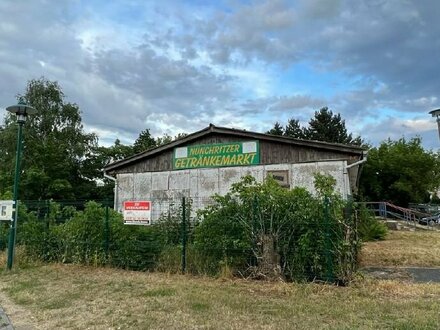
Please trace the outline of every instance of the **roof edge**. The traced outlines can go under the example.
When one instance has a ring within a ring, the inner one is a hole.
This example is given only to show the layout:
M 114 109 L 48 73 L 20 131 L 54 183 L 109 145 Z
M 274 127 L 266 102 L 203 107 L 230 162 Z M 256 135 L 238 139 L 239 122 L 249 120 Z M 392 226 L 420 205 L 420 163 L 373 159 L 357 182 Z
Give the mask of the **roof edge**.
M 253 138 L 269 141 L 285 143 L 311 147 L 353 153 L 361 155 L 365 150 L 365 148 L 349 145 L 312 140 L 305 140 L 288 137 L 255 132 L 238 129 L 216 126 L 211 123 L 208 127 L 190 134 L 186 136 L 165 144 L 149 149 L 145 151 L 107 165 L 104 168 L 104 172 L 115 170 L 121 167 L 123 167 L 147 157 L 149 157 L 162 152 L 168 149 L 171 149 L 212 133 L 229 133 L 237 136 Z

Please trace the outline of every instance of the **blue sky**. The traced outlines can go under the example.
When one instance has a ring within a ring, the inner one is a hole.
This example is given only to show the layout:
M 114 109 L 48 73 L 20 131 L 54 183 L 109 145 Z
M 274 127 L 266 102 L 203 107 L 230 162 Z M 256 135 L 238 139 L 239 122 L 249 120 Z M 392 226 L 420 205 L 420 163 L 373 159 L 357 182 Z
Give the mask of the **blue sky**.
M 97 133 L 102 144 L 110 144 L 117 138 L 126 143 L 132 143 L 142 129 L 149 128 L 154 135 L 189 133 L 212 124 L 263 132 L 271 128 L 276 121 L 285 124 L 289 118 L 297 118 L 304 126 L 317 110 L 326 105 L 345 119 L 348 130 L 375 145 L 388 138 L 422 136 L 425 147 L 439 149 L 436 121 L 427 112 L 440 106 L 439 94 L 440 88 L 439 62 L 440 46 L 440 1 L 393 0 L 199 1 L 63 1 L 55 2 L 42 0 L 24 1 L 3 0 L 0 5 L 0 107 L 4 108 L 15 102 L 15 95 L 24 91 L 27 81 L 41 76 L 60 82 L 68 101 L 77 103 L 81 108 L 85 129 Z

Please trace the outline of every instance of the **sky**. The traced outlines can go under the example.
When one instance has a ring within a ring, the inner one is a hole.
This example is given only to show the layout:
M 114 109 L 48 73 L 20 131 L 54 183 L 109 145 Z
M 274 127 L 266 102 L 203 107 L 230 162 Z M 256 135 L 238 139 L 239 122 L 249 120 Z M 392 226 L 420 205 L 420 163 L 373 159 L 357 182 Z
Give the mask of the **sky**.
M 440 0 L 321 0 L 217 1 L 73 0 L 54 1 L 44 0 L 0 0 L 0 111 L 16 102 L 16 94 L 24 93 L 28 80 L 42 78 L 58 81 L 66 96 L 66 101 L 79 104 L 85 131 L 97 133 L 101 144 L 110 145 L 117 139 L 126 144 L 132 144 L 141 131 L 148 128 L 155 137 L 165 134 L 192 133 L 211 124 L 260 132 L 268 131 L 277 121 L 284 125 L 291 117 L 306 125 L 315 112 L 325 106 L 345 119 L 347 130 L 375 146 L 385 139 L 422 137 L 425 148 L 439 150 L 440 144 L 435 120 L 427 112 L 440 107 Z

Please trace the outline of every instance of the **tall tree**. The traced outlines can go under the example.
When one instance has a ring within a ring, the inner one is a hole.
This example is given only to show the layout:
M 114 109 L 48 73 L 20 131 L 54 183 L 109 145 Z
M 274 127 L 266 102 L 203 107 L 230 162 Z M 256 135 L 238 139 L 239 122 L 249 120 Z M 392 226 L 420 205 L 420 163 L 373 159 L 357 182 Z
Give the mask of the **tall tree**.
M 340 114 L 333 114 L 333 112 L 326 107 L 325 107 L 315 112 L 314 118 L 309 121 L 309 127 L 305 131 L 305 136 L 307 139 L 346 144 L 361 145 L 362 141 L 360 137 L 353 138 L 352 133 L 348 134 L 345 124 L 345 120 L 342 119 Z
M 24 101 L 38 110 L 36 115 L 28 117 L 24 130 L 22 171 L 20 193 L 21 199 L 65 199 L 86 197 L 96 183 L 82 175 L 82 164 L 97 143 L 97 137 L 93 134 L 88 134 L 84 132 L 79 108 L 76 104 L 65 102 L 63 92 L 59 84 L 43 78 L 29 81 L 25 94 L 19 95 L 18 99 Z M 15 151 L 15 136 L 16 128 L 14 115 L 6 116 L 5 124 L 0 133 L 0 152 L 2 156 L 0 167 L 0 192 L 10 190 L 12 185 L 12 175 Z
M 114 196 L 113 187 L 114 189 L 114 182 L 103 177 L 103 173 L 102 171 L 105 166 L 110 163 L 116 161 L 132 156 L 134 153 L 132 146 L 122 144 L 120 140 L 116 139 L 113 145 L 107 147 L 103 146 L 97 146 L 93 148 L 92 152 L 88 154 L 87 158 L 83 160 L 82 171 L 83 176 L 92 181 L 103 181 L 103 183 L 96 186 L 93 191 L 93 195 L 100 200 L 112 200 Z
M 381 201 L 386 200 L 402 206 L 406 206 L 411 202 L 421 203 L 429 201 L 429 196 L 430 192 L 435 191 L 440 187 L 440 154 L 425 150 L 422 146 L 420 138 L 414 138 L 408 141 L 402 138 L 397 141 L 393 141 L 389 140 L 382 142 L 378 148 L 371 148 L 368 155 L 368 160 L 364 166 L 360 181 L 360 193 L 366 199 L 372 201 Z
M 138 137 L 135 141 L 133 147 L 135 153 L 138 153 L 143 152 L 154 147 L 157 145 L 155 139 L 151 136 L 150 131 L 149 129 L 145 129 L 140 133 Z
M 271 130 L 267 131 L 266 134 L 277 135 L 281 136 L 282 135 L 284 134 L 284 130 L 282 126 L 279 122 L 276 122 Z
M 169 143 L 173 141 L 173 139 L 170 135 L 166 134 L 165 134 L 161 137 L 156 138 L 156 145 L 158 146 Z
M 306 137 L 305 134 L 305 129 L 300 126 L 299 121 L 299 120 L 292 118 L 290 119 L 289 119 L 287 124 L 284 130 L 284 135 L 290 137 L 294 138 L 303 139 Z

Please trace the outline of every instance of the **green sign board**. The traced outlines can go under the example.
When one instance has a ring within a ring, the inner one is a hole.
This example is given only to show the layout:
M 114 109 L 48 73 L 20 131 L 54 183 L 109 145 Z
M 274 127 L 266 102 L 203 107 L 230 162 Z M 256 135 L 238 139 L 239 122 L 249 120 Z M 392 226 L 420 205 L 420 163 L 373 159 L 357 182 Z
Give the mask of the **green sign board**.
M 173 169 L 185 169 L 209 167 L 216 167 L 239 166 L 254 165 L 259 164 L 260 160 L 259 147 L 258 141 L 250 141 L 248 142 L 235 142 L 219 144 L 197 145 L 175 148 L 174 150 L 173 165 Z

